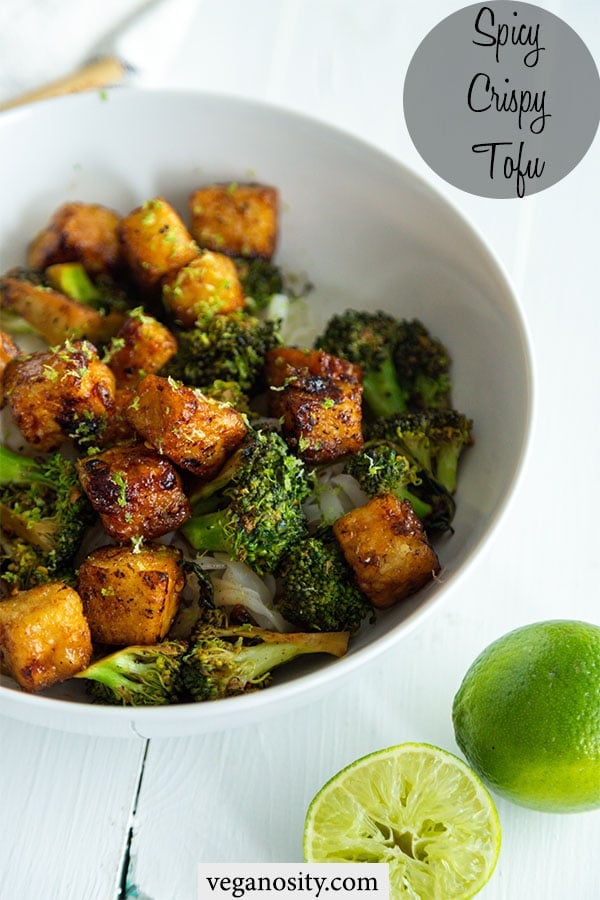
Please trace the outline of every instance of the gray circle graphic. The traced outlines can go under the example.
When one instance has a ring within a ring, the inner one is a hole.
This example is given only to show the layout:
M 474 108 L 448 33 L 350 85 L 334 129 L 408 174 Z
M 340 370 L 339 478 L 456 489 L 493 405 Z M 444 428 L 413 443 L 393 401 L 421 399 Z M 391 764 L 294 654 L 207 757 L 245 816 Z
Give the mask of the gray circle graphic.
M 494 0 L 490 3 L 470 5 L 450 15 L 434 28 L 420 44 L 409 65 L 404 86 L 404 113 L 410 136 L 423 159 L 443 179 L 466 192 L 492 198 L 522 197 L 544 190 L 564 178 L 580 162 L 594 139 L 600 118 L 600 78 L 594 61 L 584 42 L 570 26 L 550 12 L 532 4 Z

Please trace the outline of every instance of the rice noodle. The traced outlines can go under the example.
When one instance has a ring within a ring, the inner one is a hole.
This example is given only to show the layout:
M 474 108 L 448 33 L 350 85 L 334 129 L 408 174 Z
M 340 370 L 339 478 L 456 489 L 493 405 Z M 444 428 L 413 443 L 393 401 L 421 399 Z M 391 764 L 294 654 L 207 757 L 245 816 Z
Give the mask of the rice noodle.
M 332 524 L 338 518 L 351 510 L 368 502 L 368 497 L 362 490 L 354 477 L 343 472 L 343 464 L 337 463 L 322 469 L 318 475 L 315 490 L 303 506 L 303 510 L 309 529 L 313 529 L 324 522 Z

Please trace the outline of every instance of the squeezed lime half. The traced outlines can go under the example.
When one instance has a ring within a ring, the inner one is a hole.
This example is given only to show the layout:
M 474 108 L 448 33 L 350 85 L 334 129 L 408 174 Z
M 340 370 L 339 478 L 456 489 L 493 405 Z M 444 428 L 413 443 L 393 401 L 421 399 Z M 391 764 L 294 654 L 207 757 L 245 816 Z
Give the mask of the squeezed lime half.
M 497 811 L 490 795 L 476 774 L 462 761 L 450 753 L 432 745 L 420 743 L 405 743 L 372 753 L 353 762 L 330 779 L 313 798 L 306 815 L 303 845 L 305 860 L 309 862 L 388 863 L 392 898 L 413 898 L 417 900 L 456 900 L 474 896 L 488 881 L 495 867 L 500 850 L 501 832 Z

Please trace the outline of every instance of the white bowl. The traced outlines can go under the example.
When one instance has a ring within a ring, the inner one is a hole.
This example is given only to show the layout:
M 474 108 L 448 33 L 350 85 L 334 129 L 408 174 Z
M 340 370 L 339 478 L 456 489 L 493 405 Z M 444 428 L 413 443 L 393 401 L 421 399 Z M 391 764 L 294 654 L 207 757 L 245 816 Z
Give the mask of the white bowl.
M 316 287 L 310 298 L 323 317 L 346 307 L 384 309 L 404 317 L 418 317 L 445 342 L 453 357 L 454 405 L 475 419 L 476 444 L 463 457 L 454 534 L 437 543 L 444 576 L 364 628 L 343 660 L 296 667 L 263 692 L 208 703 L 137 709 L 100 706 L 78 701 L 65 687 L 49 695 L 30 696 L 18 690 L 9 678 L 0 678 L 0 713 L 29 722 L 70 731 L 109 736 L 173 736 L 233 727 L 310 700 L 404 637 L 456 587 L 462 574 L 492 533 L 515 486 L 528 441 L 531 418 L 532 386 L 528 339 L 514 294 L 497 262 L 477 234 L 447 202 L 414 173 L 372 147 L 333 128 L 292 113 L 245 100 L 180 92 L 144 92 L 116 89 L 105 94 L 87 94 L 49 101 L 0 114 L 4 178 L 0 272 L 23 261 L 28 240 L 66 199 L 99 202 L 125 213 L 152 196 L 165 195 L 185 216 L 190 191 L 205 182 L 259 180 L 279 187 L 284 207 L 277 260 L 287 270 L 306 273 Z

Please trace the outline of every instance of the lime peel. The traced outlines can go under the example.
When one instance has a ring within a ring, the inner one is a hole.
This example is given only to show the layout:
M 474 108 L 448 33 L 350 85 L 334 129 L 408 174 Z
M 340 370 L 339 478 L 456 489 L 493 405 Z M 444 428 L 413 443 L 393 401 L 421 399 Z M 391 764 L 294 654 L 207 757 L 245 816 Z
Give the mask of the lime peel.
M 474 772 L 461 760 L 441 748 L 422 743 L 405 743 L 374 752 L 355 761 L 333 776 L 314 797 L 308 809 L 305 822 L 303 848 L 306 862 L 387 862 L 389 866 L 391 897 L 419 900 L 455 900 L 475 896 L 488 881 L 495 867 L 500 848 L 501 832 L 497 812 L 490 794 Z
M 469 763 L 493 791 L 520 805 L 546 812 L 558 813 L 579 812 L 600 808 L 600 626 L 575 620 L 548 620 L 522 626 L 500 637 L 481 652 L 468 669 L 453 701 L 453 718 L 456 741 Z

